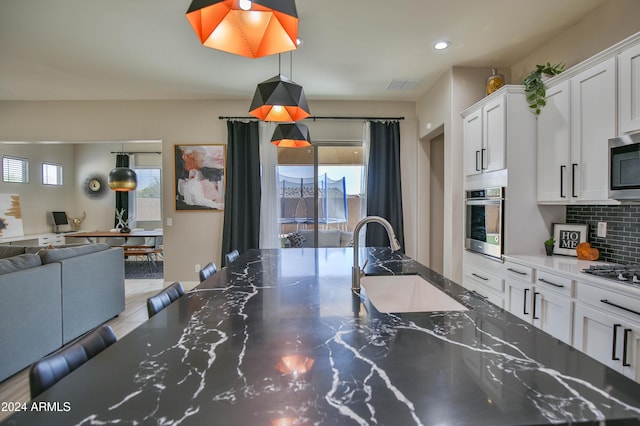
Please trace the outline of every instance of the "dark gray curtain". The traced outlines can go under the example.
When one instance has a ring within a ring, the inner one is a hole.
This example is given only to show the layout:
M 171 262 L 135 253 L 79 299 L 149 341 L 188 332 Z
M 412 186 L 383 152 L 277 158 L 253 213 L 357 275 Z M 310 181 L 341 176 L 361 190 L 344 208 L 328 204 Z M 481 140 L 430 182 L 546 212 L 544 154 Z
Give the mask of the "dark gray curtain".
M 381 216 L 390 222 L 404 253 L 404 240 L 400 156 L 400 130 L 398 122 L 372 122 L 370 124 L 370 150 L 367 175 L 367 216 Z M 386 232 L 380 224 L 368 224 L 366 234 L 366 246 L 373 247 L 380 247 L 389 246 L 389 241 Z
M 247 123 L 236 121 L 227 121 L 228 134 L 227 151 L 226 157 L 224 223 L 222 245 L 222 256 L 235 249 L 242 253 L 249 249 L 259 248 L 260 218 L 261 189 L 259 147 L 259 132 L 258 122 L 252 121 Z
M 129 203 L 128 204 L 129 191 L 115 191 L 115 196 L 116 210 L 119 211 L 124 208 L 123 220 L 127 221 L 128 217 Z M 127 167 L 128 169 L 130 163 L 128 154 L 117 154 L 116 159 L 116 167 Z M 118 225 L 118 220 L 114 215 L 114 227 Z

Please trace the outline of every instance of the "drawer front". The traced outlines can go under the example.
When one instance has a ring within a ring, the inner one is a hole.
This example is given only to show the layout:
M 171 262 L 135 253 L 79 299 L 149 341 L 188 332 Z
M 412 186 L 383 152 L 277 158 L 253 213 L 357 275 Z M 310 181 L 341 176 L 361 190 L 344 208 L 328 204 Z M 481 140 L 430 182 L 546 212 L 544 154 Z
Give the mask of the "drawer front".
M 567 297 L 573 297 L 574 281 L 569 278 L 543 271 L 538 270 L 536 276 L 536 281 L 535 285 L 540 288 L 563 295 Z
M 471 281 L 467 280 L 465 283 L 465 288 L 476 293 L 477 294 L 487 301 L 497 306 L 502 309 L 506 308 L 505 307 L 505 301 L 504 297 L 500 296 L 480 285 L 478 285 Z
M 534 269 L 530 267 L 522 265 L 507 261 L 505 263 L 507 274 L 510 277 L 529 283 L 534 283 Z
M 48 236 L 44 236 L 46 237 L 42 237 L 38 238 L 38 245 L 42 246 L 46 246 L 52 243 L 52 238 Z
M 602 311 L 613 315 L 625 317 L 639 324 L 640 324 L 640 298 L 629 293 L 622 292 L 606 289 L 578 281 L 575 288 L 577 301 L 591 305 Z
M 487 287 L 499 293 L 504 293 L 504 279 L 472 266 L 465 266 L 465 277 L 477 285 Z

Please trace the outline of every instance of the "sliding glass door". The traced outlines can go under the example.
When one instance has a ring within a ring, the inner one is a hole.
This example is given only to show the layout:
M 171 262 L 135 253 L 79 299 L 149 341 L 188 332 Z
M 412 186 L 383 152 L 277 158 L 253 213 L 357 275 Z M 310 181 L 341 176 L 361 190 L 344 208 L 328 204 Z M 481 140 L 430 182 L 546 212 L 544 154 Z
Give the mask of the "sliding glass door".
M 319 143 L 307 148 L 278 148 L 278 192 L 280 199 L 280 216 L 279 220 L 281 236 L 286 236 L 295 231 L 302 233 L 306 241 L 305 246 L 323 247 L 342 246 L 349 244 L 354 226 L 360 220 L 365 193 L 364 188 L 364 159 L 362 143 L 335 143 Z

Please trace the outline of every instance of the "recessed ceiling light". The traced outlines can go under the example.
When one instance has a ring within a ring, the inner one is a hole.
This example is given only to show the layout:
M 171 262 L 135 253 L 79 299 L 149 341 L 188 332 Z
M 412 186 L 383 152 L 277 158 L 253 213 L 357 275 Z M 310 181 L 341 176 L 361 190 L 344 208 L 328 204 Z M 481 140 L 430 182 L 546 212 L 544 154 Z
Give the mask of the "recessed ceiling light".
M 434 49 L 438 50 L 442 50 L 447 49 L 450 45 L 451 43 L 448 41 L 439 41 L 434 44 Z

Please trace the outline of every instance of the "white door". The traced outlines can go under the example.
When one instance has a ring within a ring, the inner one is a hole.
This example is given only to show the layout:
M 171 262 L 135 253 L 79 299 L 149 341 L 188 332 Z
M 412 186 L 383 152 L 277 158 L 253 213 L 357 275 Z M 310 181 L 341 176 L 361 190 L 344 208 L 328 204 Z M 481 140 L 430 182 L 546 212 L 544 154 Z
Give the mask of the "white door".
M 528 285 L 511 278 L 507 278 L 507 285 L 509 312 L 526 321 L 531 323 L 532 317 L 532 285 Z
M 572 308 L 573 303 L 570 299 L 554 293 L 536 287 L 533 297 L 532 319 L 534 325 L 551 335 L 570 345 L 572 334 Z
M 574 347 L 602 363 L 621 372 L 622 344 L 622 325 L 611 316 L 582 304 L 578 302 L 575 307 L 575 317 L 573 343 Z

